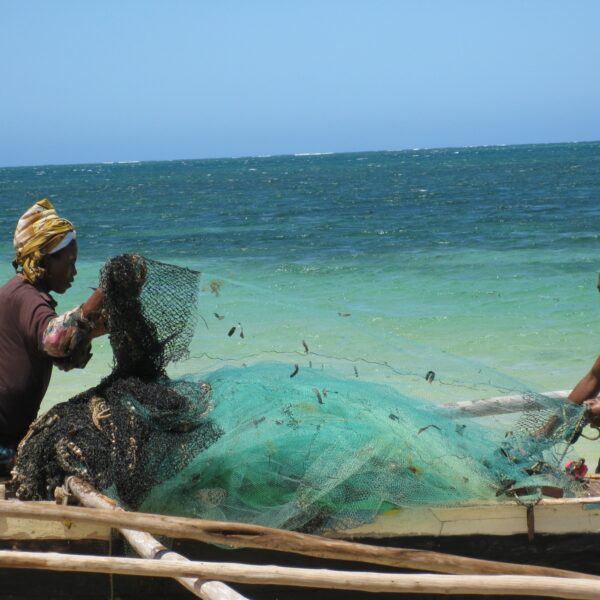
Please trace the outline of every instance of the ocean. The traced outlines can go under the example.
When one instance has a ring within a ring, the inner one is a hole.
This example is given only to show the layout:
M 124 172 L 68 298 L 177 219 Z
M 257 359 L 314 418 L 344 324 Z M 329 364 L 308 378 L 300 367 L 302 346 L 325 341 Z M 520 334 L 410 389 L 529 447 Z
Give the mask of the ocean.
M 0 279 L 12 277 L 12 235 L 19 216 L 39 198 L 49 197 L 59 213 L 76 225 L 79 243 L 78 275 L 72 289 L 58 299 L 60 311 L 82 302 L 97 283 L 99 270 L 108 256 L 132 252 L 202 272 L 197 330 L 188 359 L 171 367 L 171 375 L 208 372 L 225 365 L 274 360 L 289 364 L 290 372 L 309 366 L 335 371 L 343 377 L 379 381 L 399 388 L 409 395 L 439 403 L 528 390 L 544 391 L 571 388 L 589 368 L 599 352 L 600 304 L 596 286 L 599 267 L 600 205 L 600 142 L 410 150 L 405 151 L 0 168 Z M 110 347 L 106 338 L 95 341 L 94 357 L 86 370 L 66 373 L 56 371 L 42 408 L 47 408 L 98 382 L 112 367 Z

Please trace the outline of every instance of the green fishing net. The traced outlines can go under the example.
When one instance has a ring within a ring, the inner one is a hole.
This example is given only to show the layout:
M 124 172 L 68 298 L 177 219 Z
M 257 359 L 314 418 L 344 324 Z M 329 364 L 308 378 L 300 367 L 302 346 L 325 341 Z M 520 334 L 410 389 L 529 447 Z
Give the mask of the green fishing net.
M 305 531 L 342 530 L 366 523 L 392 508 L 406 506 L 451 506 L 474 502 L 497 502 L 515 494 L 536 495 L 550 489 L 569 496 L 583 493 L 582 484 L 564 470 L 564 457 L 585 422 L 584 409 L 561 400 L 529 392 L 522 411 L 508 425 L 501 420 L 469 418 L 466 413 L 419 400 L 391 386 L 359 379 L 355 365 L 355 377 L 345 377 L 328 368 L 304 345 L 304 362 L 265 362 L 222 367 L 207 373 L 172 379 L 166 375 L 166 365 L 186 356 L 196 321 L 199 273 L 171 265 L 166 265 L 140 256 L 126 255 L 108 260 L 99 279 L 105 294 L 105 312 L 115 359 L 114 370 L 101 384 L 50 410 L 33 424 L 19 450 L 13 483 L 20 499 L 49 499 L 68 475 L 77 474 L 131 509 L 250 523 Z M 436 373 L 427 372 L 424 378 L 431 383 Z

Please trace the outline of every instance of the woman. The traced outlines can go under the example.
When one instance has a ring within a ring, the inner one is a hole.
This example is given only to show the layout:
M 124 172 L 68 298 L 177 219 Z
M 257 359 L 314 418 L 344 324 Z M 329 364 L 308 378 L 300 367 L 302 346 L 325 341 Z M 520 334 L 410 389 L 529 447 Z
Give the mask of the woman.
M 65 370 L 84 367 L 91 356 L 91 339 L 105 333 L 101 313 L 103 293 L 97 289 L 85 303 L 60 316 L 54 311 L 56 304 L 49 292 L 62 294 L 70 287 L 76 275 L 77 244 L 75 230 L 71 222 L 59 217 L 48 199 L 37 201 L 19 220 L 13 239 L 16 255 L 13 262 L 17 275 L 0 288 L 0 474 L 8 474 L 13 463 L 17 446 L 36 416 L 49 384 L 53 365 Z

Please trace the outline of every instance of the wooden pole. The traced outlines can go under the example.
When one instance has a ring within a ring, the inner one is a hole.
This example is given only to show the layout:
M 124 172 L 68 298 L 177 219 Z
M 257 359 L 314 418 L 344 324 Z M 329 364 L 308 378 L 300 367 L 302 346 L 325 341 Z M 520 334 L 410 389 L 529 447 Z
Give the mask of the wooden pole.
M 541 404 L 536 401 L 535 395 L 514 395 L 495 397 L 486 399 L 470 401 L 465 401 L 441 405 L 446 409 L 455 413 L 455 416 L 459 416 L 467 418 L 510 413 L 543 408 Z M 544 393 L 543 396 L 554 399 L 566 399 L 571 391 L 553 391 Z
M 498 575 L 494 576 L 410 574 L 394 574 L 303 569 L 272 566 L 261 566 L 232 563 L 210 563 L 204 562 L 164 563 L 153 560 L 34 552 L 0 551 L 0 565 L 4 567 L 44 569 L 142 576 L 217 579 L 246 584 L 289 586 L 362 591 L 367 592 L 407 592 L 425 594 L 525 595 L 587 600 L 598 600 L 600 596 L 600 584 L 595 580 L 579 580 L 526 576 Z
M 180 563 L 189 563 L 188 559 L 177 553 L 168 550 L 147 532 L 122 527 L 118 527 L 119 531 L 137 553 L 142 557 L 157 560 Z M 247 599 L 225 584 L 219 581 L 209 581 L 192 577 L 174 577 L 178 582 L 195 595 L 205 600 L 245 600 Z M 64 486 L 73 493 L 81 503 L 96 510 L 105 509 L 115 513 L 128 514 L 113 500 L 102 495 L 89 484 L 75 477 L 69 477 Z
M 456 574 L 504 574 L 583 578 L 589 579 L 595 577 L 571 571 L 538 566 L 508 563 L 468 558 L 429 551 L 375 546 L 246 524 L 211 521 L 169 516 L 70 506 L 40 505 L 31 502 L 0 502 L 0 514 L 40 519 L 58 519 L 108 525 L 112 527 L 148 531 L 173 538 L 191 539 L 214 544 L 265 549 L 331 559 L 377 564 L 398 568 Z M 99 498 L 104 498 L 108 504 L 114 505 L 111 500 L 96 492 Z M 79 485 L 88 486 L 85 482 L 77 480 Z M 70 478 L 71 487 L 77 478 Z

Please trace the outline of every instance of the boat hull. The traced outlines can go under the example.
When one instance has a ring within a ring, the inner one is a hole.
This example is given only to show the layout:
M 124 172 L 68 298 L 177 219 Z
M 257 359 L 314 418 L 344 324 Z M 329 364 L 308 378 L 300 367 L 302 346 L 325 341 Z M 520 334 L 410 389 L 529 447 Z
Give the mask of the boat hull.
M 600 576 L 600 497 L 581 499 L 545 500 L 531 507 L 514 502 L 453 508 L 408 508 L 391 511 L 373 523 L 342 532 L 330 532 L 331 536 L 372 544 L 441 552 L 474 558 L 567 569 Z M 0 599 L 30 598 L 135 599 L 174 599 L 191 597 L 190 593 L 173 580 L 155 578 L 10 569 L 0 569 Z M 132 556 L 122 539 L 106 526 L 58 520 L 50 521 L 16 517 L 0 517 L 0 549 L 58 552 L 77 554 Z M 309 568 L 388 572 L 407 572 L 394 568 L 355 562 L 336 561 L 278 552 L 252 549 L 229 549 L 187 540 L 160 539 L 163 544 L 191 560 L 234 562 L 262 565 L 271 564 Z M 295 600 L 317 597 L 324 600 L 365 598 L 366 593 L 271 586 L 231 585 L 245 596 L 258 600 L 284 599 Z M 401 598 L 448 598 L 448 596 L 406 594 Z M 468 596 L 477 599 L 485 596 Z

